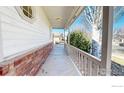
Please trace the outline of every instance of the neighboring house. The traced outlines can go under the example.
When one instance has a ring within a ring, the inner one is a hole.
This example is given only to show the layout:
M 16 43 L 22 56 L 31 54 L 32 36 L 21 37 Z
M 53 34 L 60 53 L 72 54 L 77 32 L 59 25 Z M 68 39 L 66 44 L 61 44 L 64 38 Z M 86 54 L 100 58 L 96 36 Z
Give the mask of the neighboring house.
M 55 33 L 53 34 L 54 36 L 54 43 L 60 43 L 64 41 L 63 38 L 64 40 L 63 34 L 61 33 Z
M 124 27 L 119 28 L 118 30 L 114 30 L 113 40 L 113 44 L 117 45 L 121 45 L 124 46 Z

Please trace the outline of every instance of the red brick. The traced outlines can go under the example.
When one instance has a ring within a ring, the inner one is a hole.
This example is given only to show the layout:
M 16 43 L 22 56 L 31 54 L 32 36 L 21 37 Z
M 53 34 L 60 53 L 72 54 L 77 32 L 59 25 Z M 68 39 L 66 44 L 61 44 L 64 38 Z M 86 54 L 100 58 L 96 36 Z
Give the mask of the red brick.
M 25 57 L 24 57 L 22 58 L 21 58 L 17 60 L 14 61 L 14 67 L 15 67 L 22 63 L 25 59 Z
M 9 71 L 9 65 L 4 65 L 0 67 L 0 74 L 1 76 L 6 75 Z
M 20 59 L 14 61 L 14 63 L 10 64 L 8 65 L 10 66 L 4 66 L 0 67 L 0 75 L 6 75 L 7 73 L 12 71 L 13 70 L 15 70 L 15 75 L 21 76 L 26 75 L 36 75 L 36 73 L 37 73 L 39 69 L 45 61 L 47 58 L 49 54 L 52 49 L 53 45 L 52 47 L 52 43 L 49 44 L 45 46 L 44 47 L 32 52 L 32 53 L 29 54 L 24 56 L 25 57 L 19 58 Z M 9 70 L 10 68 L 10 71 Z

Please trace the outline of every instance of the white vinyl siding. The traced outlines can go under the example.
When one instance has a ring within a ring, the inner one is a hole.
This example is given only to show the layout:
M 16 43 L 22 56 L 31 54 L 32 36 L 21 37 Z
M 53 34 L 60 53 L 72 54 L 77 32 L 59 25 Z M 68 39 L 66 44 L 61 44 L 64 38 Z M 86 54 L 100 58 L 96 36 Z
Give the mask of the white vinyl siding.
M 2 48 L 4 57 L 6 57 L 22 51 L 27 50 L 31 48 L 36 47 L 43 44 L 43 43 L 47 43 L 50 39 L 50 26 L 49 22 L 46 17 L 41 7 L 34 7 L 36 8 L 35 15 L 36 18 L 35 19 L 32 23 L 28 22 L 21 17 L 20 16 L 17 11 L 15 7 L 11 7 L 11 6 L 9 7 L 0 7 L 0 14 L 1 22 L 0 20 L 1 28 L 1 34 L 3 49 Z

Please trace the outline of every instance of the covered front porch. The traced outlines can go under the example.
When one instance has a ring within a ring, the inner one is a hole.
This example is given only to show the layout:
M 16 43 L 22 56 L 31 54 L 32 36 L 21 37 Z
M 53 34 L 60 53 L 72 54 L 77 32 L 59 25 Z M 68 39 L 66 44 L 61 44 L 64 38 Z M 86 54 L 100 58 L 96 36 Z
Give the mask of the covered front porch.
M 48 7 L 47 6 L 38 8 L 37 9 L 38 12 L 42 8 L 44 12 L 38 14 L 37 19 L 36 17 L 37 21 L 34 25 L 32 22 L 27 23 L 23 20 L 21 24 L 31 24 L 28 29 L 27 27 L 23 28 L 22 31 L 24 28 L 26 32 L 24 37 L 20 30 L 17 29 L 22 27 L 19 24 L 18 27 L 17 27 L 11 23 L 8 23 L 5 20 L 1 19 L 2 29 L 2 35 L 5 37 L 5 40 L 1 41 L 0 43 L 3 44 L 3 47 L 0 47 L 1 53 L 0 52 L 1 57 L 0 64 L 0 75 L 5 76 L 37 76 L 90 76 L 97 76 L 116 75 L 111 68 L 112 62 L 111 58 L 112 48 L 112 44 L 113 22 L 113 7 L 111 6 L 106 6 L 102 7 L 102 17 L 103 15 L 102 22 L 102 35 L 100 39 L 102 44 L 101 45 L 101 57 L 99 58 L 92 55 L 71 45 L 69 40 L 66 40 L 67 36 L 66 37 L 66 32 L 68 32 L 68 39 L 71 32 L 70 26 L 78 17 L 84 10 L 84 6 L 76 7 L 52 7 Z M 55 28 L 60 29 L 64 29 L 64 42 L 63 42 L 59 44 L 55 44 L 53 40 L 54 40 L 52 33 L 52 29 L 54 29 Z M 16 36 L 16 40 L 9 39 L 14 37 L 11 32 L 10 36 L 9 35 L 9 31 L 5 33 L 4 32 L 6 31 L 5 26 L 7 25 L 9 29 L 10 28 L 14 26 L 15 28 L 22 37 Z M 52 25 L 48 25 L 46 20 L 44 23 L 38 24 L 42 22 L 45 18 L 49 20 L 51 24 Z M 39 15 L 43 15 L 43 18 L 40 19 Z M 4 16 L 5 14 L 8 18 L 10 16 L 9 15 L 3 13 Z M 11 20 L 10 22 L 15 19 L 10 18 Z M 6 34 L 10 37 L 6 38 Z M 6 51 L 7 47 L 9 51 L 10 52 Z M 33 32 L 35 29 L 37 33 Z M 12 42 L 14 46 L 11 46 Z M 10 45 L 12 48 L 8 48 Z M 28 16 L 30 19 L 30 14 Z M 42 31 L 41 32 L 42 29 L 46 29 Z M 31 29 L 32 33 L 28 31 L 30 31 Z M 14 21 L 15 23 L 18 21 Z M 14 47 L 18 47 L 17 49 Z M 9 53 L 12 55 L 8 55 Z M 33 14 L 32 17 L 34 17 Z M 33 29 L 30 28 L 33 27 Z M 13 9 L 15 12 L 14 8 Z M 99 25 L 99 20 L 98 23 Z M 40 38 L 43 37 L 42 39 Z M 6 54 L 7 56 L 5 57 Z

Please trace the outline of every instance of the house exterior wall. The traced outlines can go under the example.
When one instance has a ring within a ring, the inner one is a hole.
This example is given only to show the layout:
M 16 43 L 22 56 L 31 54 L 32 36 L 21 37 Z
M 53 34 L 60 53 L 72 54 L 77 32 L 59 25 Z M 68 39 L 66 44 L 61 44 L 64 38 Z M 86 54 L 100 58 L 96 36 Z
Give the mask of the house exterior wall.
M 33 76 L 37 74 L 37 73 L 44 63 L 53 47 L 53 43 L 51 42 L 49 42 L 49 43 L 39 47 L 31 50 L 22 54 L 23 55 L 19 55 L 15 57 L 8 59 L 7 59 L 3 62 L 0 64 L 0 76 Z
M 28 21 L 23 19 L 18 12 L 20 12 L 15 8 L 17 7 L 8 6 L 10 7 L 4 6 L 6 7 L 0 7 L 0 35 L 1 40 L 0 40 L 2 43 L 0 48 L 3 48 L 1 49 L 3 53 L 3 57 L 7 57 L 20 52 L 36 47 L 37 47 L 50 41 L 50 25 L 48 20 L 42 8 L 40 7 L 34 7 L 33 6 L 35 15 L 34 16 L 34 20 L 31 22 Z
M 54 44 L 57 43 L 61 42 L 60 41 L 60 38 L 58 37 L 54 37 Z

